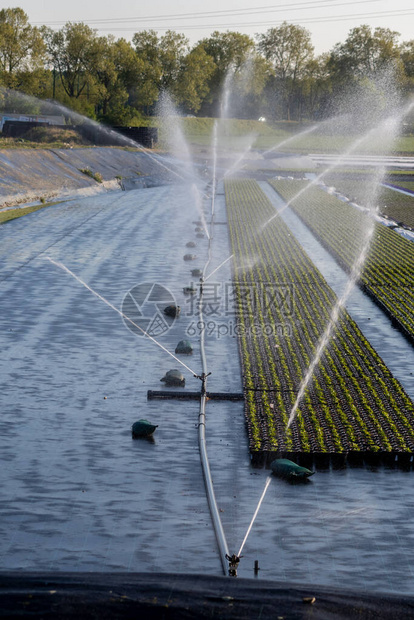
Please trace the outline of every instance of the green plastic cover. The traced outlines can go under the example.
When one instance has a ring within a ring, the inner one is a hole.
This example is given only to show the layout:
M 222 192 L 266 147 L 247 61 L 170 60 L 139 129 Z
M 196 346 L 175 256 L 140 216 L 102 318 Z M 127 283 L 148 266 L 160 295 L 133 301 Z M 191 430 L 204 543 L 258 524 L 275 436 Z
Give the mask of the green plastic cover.
M 193 347 L 190 341 L 188 340 L 181 340 L 177 345 L 175 351 L 176 354 L 182 354 L 189 355 L 193 354 Z
M 153 424 L 145 419 L 140 419 L 132 425 L 132 437 L 146 437 L 151 435 L 155 431 L 158 426 Z
M 179 386 L 183 387 L 185 384 L 185 380 L 184 376 L 179 370 L 173 369 L 168 371 L 165 375 L 160 381 L 164 382 L 168 386 Z
M 316 473 L 304 467 L 300 466 L 292 461 L 288 459 L 276 459 L 271 463 L 270 467 L 274 473 L 282 477 L 291 478 L 306 478 Z

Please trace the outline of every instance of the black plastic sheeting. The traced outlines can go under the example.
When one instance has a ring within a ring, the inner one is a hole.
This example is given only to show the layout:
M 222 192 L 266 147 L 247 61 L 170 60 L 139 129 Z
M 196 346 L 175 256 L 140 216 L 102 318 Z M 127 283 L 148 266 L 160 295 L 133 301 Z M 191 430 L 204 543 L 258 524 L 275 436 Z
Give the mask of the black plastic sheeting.
M 414 617 L 414 598 L 389 596 L 376 596 L 350 591 L 342 591 L 305 585 L 275 583 L 253 579 L 245 579 L 196 575 L 111 573 L 77 573 L 45 574 L 22 573 L 0 575 L 0 618 L 12 617 L 71 618 L 150 618 L 154 619 L 203 618 L 239 619 L 270 618 L 300 619 L 315 618 L 322 620 L 358 618 L 397 619 Z

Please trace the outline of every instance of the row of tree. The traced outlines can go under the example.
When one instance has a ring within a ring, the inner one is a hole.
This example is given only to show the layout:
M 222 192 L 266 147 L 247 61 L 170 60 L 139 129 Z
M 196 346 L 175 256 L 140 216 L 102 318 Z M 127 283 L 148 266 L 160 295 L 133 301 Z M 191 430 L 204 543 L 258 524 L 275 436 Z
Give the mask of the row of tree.
M 135 124 L 144 115 L 153 114 L 162 91 L 167 90 L 183 113 L 216 116 L 220 110 L 223 89 L 226 79 L 233 96 L 231 102 L 232 117 L 256 118 L 260 116 L 291 120 L 323 118 L 344 106 L 349 93 L 368 99 L 373 106 L 388 105 L 389 92 L 407 97 L 414 88 L 414 40 L 399 43 L 399 33 L 386 28 L 371 28 L 365 25 L 352 29 L 345 42 L 339 43 L 328 53 L 316 56 L 309 31 L 300 26 L 285 23 L 253 38 L 237 32 L 215 32 L 191 47 L 185 35 L 170 31 L 161 37 L 153 29 L 136 32 L 131 42 L 111 36 L 98 36 L 97 32 L 84 23 L 68 23 L 59 30 L 31 26 L 25 12 L 20 8 L 0 9 L 0 83 L 4 106 L 13 106 L 13 91 L 18 91 L 43 99 L 55 100 L 87 116 L 119 125 Z

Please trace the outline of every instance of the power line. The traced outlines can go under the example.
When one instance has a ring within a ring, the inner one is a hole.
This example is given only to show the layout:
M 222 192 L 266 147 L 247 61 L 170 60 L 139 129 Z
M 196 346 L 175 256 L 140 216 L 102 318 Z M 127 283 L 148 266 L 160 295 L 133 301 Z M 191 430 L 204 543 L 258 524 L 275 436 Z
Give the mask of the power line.
M 390 17 L 400 17 L 414 14 L 414 9 L 407 9 L 409 10 L 391 11 L 345 15 L 341 15 L 334 17 L 316 17 L 302 18 L 299 20 L 289 20 L 289 23 L 296 24 L 313 24 L 332 23 L 367 18 L 374 19 L 378 19 Z M 258 22 L 238 23 L 212 24 L 180 25 L 180 31 L 210 29 L 234 28 L 272 26 L 278 26 L 288 19 L 276 21 L 264 21 Z M 137 28 L 118 28 L 98 28 L 103 32 L 136 32 Z M 158 30 L 169 30 L 171 26 L 157 25 L 153 27 Z M 147 25 L 146 28 L 151 30 L 151 25 Z
M 301 10 L 305 8 L 324 8 L 327 4 L 330 9 L 341 6 L 347 6 L 351 4 L 364 4 L 382 1 L 380 0 L 354 0 L 350 2 L 346 2 L 335 0 L 308 0 L 310 1 L 291 3 L 289 7 L 283 6 L 264 6 L 252 8 L 240 9 L 232 9 L 217 11 L 211 11 L 184 13 L 177 13 L 161 15 L 153 15 L 141 17 L 107 18 L 88 20 L 80 20 L 84 23 L 95 24 L 133 22 L 138 22 L 170 20 L 192 19 L 196 18 L 200 19 L 223 16 L 228 17 L 233 16 L 253 15 L 265 13 L 271 13 L 280 12 L 288 10 Z M 55 25 L 65 24 L 67 20 L 65 21 L 59 20 L 54 21 L 40 22 L 33 22 L 34 24 Z

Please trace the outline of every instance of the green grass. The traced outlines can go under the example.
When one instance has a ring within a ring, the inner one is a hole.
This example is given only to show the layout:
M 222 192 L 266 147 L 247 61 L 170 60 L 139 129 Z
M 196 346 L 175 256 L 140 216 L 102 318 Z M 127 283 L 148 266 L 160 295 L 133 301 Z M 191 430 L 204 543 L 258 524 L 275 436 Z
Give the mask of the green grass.
M 10 209 L 6 211 L 0 211 L 0 225 L 10 221 L 24 216 L 44 208 L 58 204 L 57 201 L 53 203 L 43 204 L 29 207 L 25 207 L 13 209 Z
M 94 172 L 88 168 L 83 168 L 78 170 L 80 171 L 80 172 L 91 178 L 95 180 L 96 182 L 101 183 L 103 182 L 103 178 L 101 174 L 98 172 Z
M 398 222 L 414 228 L 414 196 L 407 195 L 386 187 L 376 187 L 375 181 L 375 177 L 358 177 L 354 175 L 353 178 L 345 175 L 333 175 L 327 174 L 324 179 L 326 184 L 335 186 L 335 188 L 350 199 L 364 206 L 369 207 L 372 199 L 372 195 L 375 195 L 375 204 L 378 208 L 380 213 Z M 384 180 L 402 188 L 414 189 L 414 183 L 406 183 L 402 182 L 390 175 Z
M 398 185 L 398 187 L 412 191 L 414 191 L 414 181 L 406 181 L 390 180 L 389 182 L 395 185 Z
M 254 148 L 265 149 L 273 147 L 289 139 L 290 141 L 280 147 L 281 152 L 308 153 L 312 152 L 333 153 L 342 153 L 348 149 L 359 136 L 318 134 L 317 131 L 303 135 L 304 131 L 314 124 L 310 122 L 295 122 L 281 121 L 277 122 L 236 119 L 220 120 L 220 136 L 226 135 L 226 148 L 237 148 L 239 139 L 253 133 L 257 135 L 253 144 Z M 179 118 L 179 122 L 186 138 L 190 144 L 202 146 L 210 146 L 212 142 L 213 129 L 216 118 Z M 401 136 L 394 144 L 392 152 L 410 155 L 414 153 L 414 136 Z M 358 149 L 358 153 L 373 154 L 390 154 L 384 149 L 383 140 L 380 136 Z M 162 120 L 154 119 L 153 124 L 159 128 L 160 143 L 165 144 L 165 137 Z
M 226 148 L 238 148 L 241 139 L 245 139 L 252 134 L 256 134 L 256 139 L 253 146 L 256 148 L 268 148 L 296 134 L 309 126 L 309 124 L 283 121 L 271 123 L 254 120 L 234 119 L 221 119 L 219 132 L 221 137 L 225 136 L 225 144 Z M 190 144 L 205 146 L 211 146 L 213 133 L 214 124 L 217 119 L 211 118 L 179 118 L 179 122 L 185 137 Z M 154 123 L 159 129 L 159 140 L 162 145 L 166 140 L 165 130 L 161 119 L 157 119 Z M 168 124 L 164 126 L 168 129 Z

